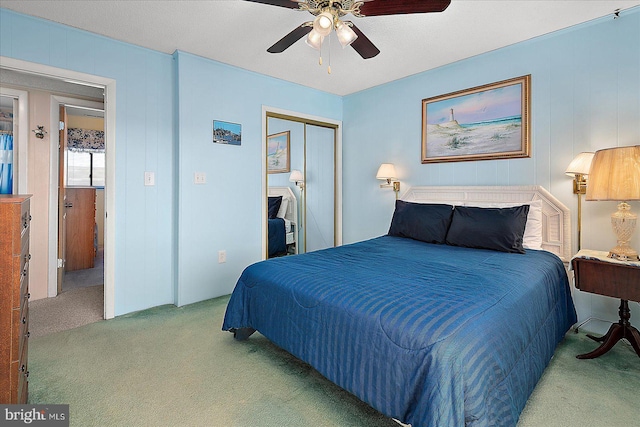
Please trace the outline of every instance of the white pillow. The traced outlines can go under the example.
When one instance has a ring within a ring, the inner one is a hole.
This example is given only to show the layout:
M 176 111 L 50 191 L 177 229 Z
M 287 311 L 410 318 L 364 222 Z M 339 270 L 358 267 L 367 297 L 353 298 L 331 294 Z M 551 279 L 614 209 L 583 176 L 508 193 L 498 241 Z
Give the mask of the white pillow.
M 278 218 L 285 218 L 286 213 L 287 211 L 289 200 L 288 198 L 284 198 L 283 196 L 280 207 L 276 216 Z
M 525 230 L 523 238 L 523 247 L 526 249 L 542 250 L 542 200 L 532 200 L 534 201 L 514 202 L 465 202 L 464 206 L 472 207 L 491 208 L 505 208 L 526 205 L 530 206 L 525 227 Z

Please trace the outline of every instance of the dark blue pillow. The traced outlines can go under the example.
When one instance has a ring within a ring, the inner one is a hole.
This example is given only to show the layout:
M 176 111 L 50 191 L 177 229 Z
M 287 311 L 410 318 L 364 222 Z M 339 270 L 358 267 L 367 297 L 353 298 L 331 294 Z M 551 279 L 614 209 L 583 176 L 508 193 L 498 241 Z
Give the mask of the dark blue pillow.
M 396 200 L 396 205 L 388 235 L 392 236 L 405 237 L 430 243 L 444 243 L 445 239 L 451 220 L 453 212 L 453 206 L 445 204 L 435 204 L 413 203 L 400 200 Z
M 446 243 L 450 245 L 474 248 L 488 249 L 505 252 L 516 253 L 525 253 L 523 246 L 523 237 L 529 208 L 529 204 L 507 208 L 485 208 L 456 206 L 453 213 L 453 217 L 446 238 Z
M 277 214 L 280 208 L 282 200 L 282 196 L 272 196 L 268 197 L 268 217 L 269 219 L 273 219 L 277 217 Z

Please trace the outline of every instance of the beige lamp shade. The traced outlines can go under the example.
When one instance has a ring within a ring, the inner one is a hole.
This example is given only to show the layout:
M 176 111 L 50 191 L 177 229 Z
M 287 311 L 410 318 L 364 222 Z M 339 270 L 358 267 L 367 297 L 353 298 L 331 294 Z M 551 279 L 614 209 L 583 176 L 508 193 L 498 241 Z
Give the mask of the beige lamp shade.
M 394 164 L 388 163 L 382 163 L 377 172 L 376 177 L 378 179 L 387 180 L 391 180 L 396 179 L 396 173 Z
M 634 200 L 640 200 L 640 145 L 600 150 L 596 152 L 589 172 L 589 181 L 587 186 L 586 199 L 590 200 L 619 201 L 618 210 L 611 215 L 612 228 L 617 237 L 617 245 L 609 251 L 609 257 L 626 261 L 635 261 L 639 259 L 637 251 L 631 247 L 629 243 L 636 227 L 637 219 L 637 214 L 631 211 L 631 206 L 626 202 Z
M 582 152 L 575 157 L 566 169 L 565 174 L 572 177 L 576 175 L 588 175 L 594 154 L 593 152 Z
M 291 173 L 289 179 L 290 182 L 303 182 L 304 180 L 304 178 L 301 171 L 299 170 L 295 170 L 295 169 L 291 171 Z
M 589 172 L 589 180 L 586 193 L 586 200 L 632 201 L 640 199 L 640 145 L 635 146 L 621 147 L 600 150 L 595 153 Z

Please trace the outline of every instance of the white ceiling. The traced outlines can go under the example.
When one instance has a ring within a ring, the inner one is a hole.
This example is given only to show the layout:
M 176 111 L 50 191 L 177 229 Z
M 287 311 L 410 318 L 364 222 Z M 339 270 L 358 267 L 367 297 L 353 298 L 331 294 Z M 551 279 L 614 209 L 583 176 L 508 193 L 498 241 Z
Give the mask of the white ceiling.
M 443 13 L 400 15 L 358 18 L 347 16 L 382 52 L 375 58 L 364 60 L 351 48 L 342 49 L 333 34 L 330 49 L 322 49 L 324 66 L 318 66 L 318 52 L 308 47 L 302 39 L 281 54 L 267 54 L 266 49 L 303 22 L 313 17 L 306 12 L 238 0 L 158 1 L 121 0 L 117 1 L 21 0 L 0 0 L 1 7 L 79 28 L 119 40 L 170 54 L 177 49 L 249 70 L 340 95 L 344 95 L 394 80 L 607 15 L 613 16 L 614 11 L 640 5 L 640 0 L 452 0 L 451 4 Z M 329 50 L 332 73 L 328 75 Z

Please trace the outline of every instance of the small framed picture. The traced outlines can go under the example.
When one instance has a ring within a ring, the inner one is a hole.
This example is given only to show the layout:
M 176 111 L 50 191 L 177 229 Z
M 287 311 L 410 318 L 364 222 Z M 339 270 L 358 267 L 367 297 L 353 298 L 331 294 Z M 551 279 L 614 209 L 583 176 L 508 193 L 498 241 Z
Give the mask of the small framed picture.
M 241 125 L 239 124 L 221 121 L 213 120 L 213 142 L 215 143 L 241 146 Z
M 290 172 L 290 131 L 286 131 L 267 136 L 267 171 L 269 174 L 278 173 L 285 173 Z

